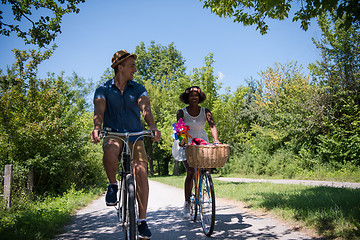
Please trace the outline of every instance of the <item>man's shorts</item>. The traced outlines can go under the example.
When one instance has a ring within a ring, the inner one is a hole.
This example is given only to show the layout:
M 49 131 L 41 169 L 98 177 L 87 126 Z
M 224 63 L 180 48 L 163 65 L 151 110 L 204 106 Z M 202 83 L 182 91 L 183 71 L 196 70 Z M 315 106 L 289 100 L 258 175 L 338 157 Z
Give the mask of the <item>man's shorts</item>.
M 132 154 L 132 158 L 131 159 L 135 161 L 142 161 L 148 163 L 148 158 L 147 156 L 145 147 L 144 142 L 143 140 L 138 140 L 136 143 L 134 150 L 133 147 L 133 143 L 129 142 L 129 144 L 130 150 Z M 105 150 L 105 147 L 112 142 L 118 142 L 120 145 L 120 149 L 123 149 L 123 144 L 125 143 L 121 140 L 117 138 L 107 137 L 105 137 L 103 141 L 103 150 Z

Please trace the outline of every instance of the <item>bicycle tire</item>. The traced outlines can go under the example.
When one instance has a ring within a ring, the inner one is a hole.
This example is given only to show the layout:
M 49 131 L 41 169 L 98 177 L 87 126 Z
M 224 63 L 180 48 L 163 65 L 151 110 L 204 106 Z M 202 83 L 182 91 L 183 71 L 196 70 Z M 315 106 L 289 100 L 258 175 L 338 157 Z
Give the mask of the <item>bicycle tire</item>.
M 124 230 L 125 238 L 127 240 L 135 240 L 136 238 L 136 219 L 135 200 L 136 196 L 135 189 L 135 184 L 134 180 L 133 175 L 129 174 L 126 177 L 127 198 L 127 202 L 126 213 L 125 218 L 126 216 L 125 223 L 125 232 Z
M 200 174 L 200 183 L 199 185 L 201 193 L 200 196 L 200 205 L 199 212 L 203 230 L 206 236 L 210 237 L 213 232 L 215 223 L 215 197 L 214 188 L 212 180 L 211 175 L 208 171 L 204 172 L 206 173 Z
M 192 191 L 190 199 L 190 217 L 191 221 L 193 221 L 195 222 L 197 218 L 197 212 L 198 206 L 197 204 L 198 200 L 196 198 L 196 192 L 195 190 L 196 182 L 194 178 L 194 182 Z
M 119 182 L 120 189 L 119 191 L 119 195 L 118 200 L 119 198 L 117 209 L 116 208 L 117 212 L 118 222 L 122 222 L 123 224 L 123 218 L 125 215 L 126 211 L 127 199 L 123 197 L 126 196 L 126 189 L 125 182 L 126 182 L 124 178 L 120 178 L 122 179 Z

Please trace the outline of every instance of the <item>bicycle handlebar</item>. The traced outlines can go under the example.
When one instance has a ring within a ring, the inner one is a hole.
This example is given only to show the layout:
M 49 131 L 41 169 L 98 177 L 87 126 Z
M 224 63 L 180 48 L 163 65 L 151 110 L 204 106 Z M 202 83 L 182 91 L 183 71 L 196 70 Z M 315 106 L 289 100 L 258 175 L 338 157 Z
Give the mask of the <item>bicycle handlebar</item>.
M 133 136 L 145 136 L 154 137 L 154 134 L 152 130 L 145 130 L 138 132 L 127 132 L 123 133 L 107 131 L 108 130 L 104 130 L 100 131 L 100 139 L 104 138 L 106 135 L 110 135 L 118 137 L 123 137 L 127 138 Z

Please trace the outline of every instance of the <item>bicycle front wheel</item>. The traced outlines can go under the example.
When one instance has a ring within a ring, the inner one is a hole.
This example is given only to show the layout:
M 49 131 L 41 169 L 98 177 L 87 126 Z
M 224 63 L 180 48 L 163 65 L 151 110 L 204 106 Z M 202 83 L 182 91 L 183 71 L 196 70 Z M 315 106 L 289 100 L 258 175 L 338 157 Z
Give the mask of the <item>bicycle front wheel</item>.
M 198 199 L 196 197 L 196 182 L 194 178 L 194 180 L 193 187 L 190 199 L 190 219 L 195 222 L 197 217 L 198 201 Z
M 206 236 L 210 237 L 213 232 L 215 223 L 215 197 L 214 188 L 212 180 L 210 173 L 207 170 L 204 174 L 200 174 L 200 185 L 199 183 L 200 191 L 200 217 L 202 225 L 203 230 Z
M 127 192 L 127 203 L 126 214 L 125 229 L 124 234 L 125 232 L 125 239 L 128 240 L 135 240 L 136 238 L 136 217 L 135 200 L 136 196 L 135 189 L 135 184 L 133 176 L 129 173 L 126 177 L 127 186 L 126 184 Z

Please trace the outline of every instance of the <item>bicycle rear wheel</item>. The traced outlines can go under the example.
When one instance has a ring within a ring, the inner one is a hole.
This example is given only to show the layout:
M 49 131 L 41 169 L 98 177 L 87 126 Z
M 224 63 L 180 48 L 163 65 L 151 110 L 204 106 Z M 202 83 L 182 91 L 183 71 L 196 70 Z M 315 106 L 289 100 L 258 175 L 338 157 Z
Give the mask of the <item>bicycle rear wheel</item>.
M 201 193 L 200 194 L 200 209 L 199 209 L 202 226 L 204 232 L 206 236 L 210 237 L 213 232 L 215 223 L 215 197 L 214 188 L 212 180 L 210 173 L 207 171 L 204 173 L 200 174 L 200 183 L 199 185 Z
M 127 190 L 127 203 L 125 219 L 125 232 L 124 230 L 126 240 L 135 240 L 136 238 L 136 217 L 135 200 L 136 196 L 135 191 L 135 184 L 133 176 L 129 173 L 126 177 L 126 182 L 127 182 L 126 186 Z

